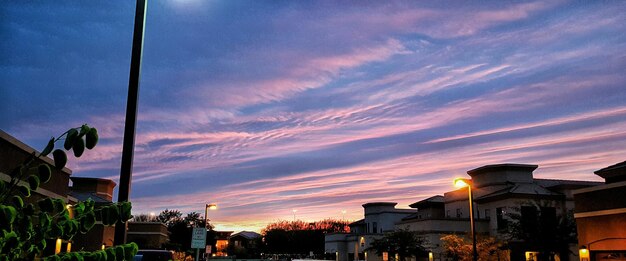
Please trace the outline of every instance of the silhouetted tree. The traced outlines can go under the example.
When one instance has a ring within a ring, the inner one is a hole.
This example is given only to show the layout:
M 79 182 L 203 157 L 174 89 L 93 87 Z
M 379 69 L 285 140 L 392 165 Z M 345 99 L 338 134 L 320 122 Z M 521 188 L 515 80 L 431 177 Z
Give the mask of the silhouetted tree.
M 325 220 L 309 223 L 302 221 L 280 221 L 269 224 L 262 230 L 264 241 L 261 245 L 261 249 L 264 253 L 283 254 L 296 254 L 305 255 L 312 251 L 316 254 L 322 254 L 324 251 L 324 238 L 326 233 L 339 232 L 349 232 L 348 221 L 340 220 L 327 219 Z
M 157 217 L 157 220 L 162 223 L 163 223 L 168 226 L 168 227 L 174 223 L 179 221 L 182 217 L 182 213 L 180 211 L 176 210 L 170 210 L 166 209 L 160 213 Z
M 373 250 L 380 256 L 382 256 L 383 252 L 387 252 L 392 258 L 397 254 L 400 260 L 403 261 L 408 257 L 417 257 L 424 256 L 427 252 L 423 246 L 423 241 L 416 232 L 407 230 L 397 230 L 385 233 L 382 238 L 375 239 L 371 242 L 370 247 L 365 250 Z
M 467 240 L 463 237 L 455 235 L 447 235 L 442 237 L 441 238 L 442 246 L 444 255 L 454 261 L 468 261 L 472 260 L 473 256 L 472 244 L 471 240 Z M 499 250 L 503 244 L 493 237 L 485 236 L 479 236 L 477 239 L 477 251 L 479 255 L 479 260 L 484 261 L 493 261 L 500 260 L 506 255 Z
M 137 214 L 139 215 L 134 215 L 131 221 L 136 222 L 158 222 L 157 217 L 151 215 L 145 214 Z
M 548 260 L 552 258 L 554 254 L 559 254 L 561 260 L 567 260 L 569 253 L 569 245 L 577 242 L 576 226 L 572 211 L 568 211 L 562 215 L 558 215 L 555 207 L 552 206 L 550 202 L 533 201 L 522 204 L 522 207 L 517 207 L 507 214 L 509 218 L 509 224 L 505 232 L 509 240 L 520 242 L 524 249 L 533 250 L 539 252 L 539 259 Z
M 167 209 L 158 214 L 157 220 L 167 225 L 169 234 L 169 242 L 164 247 L 169 249 L 191 253 L 191 239 L 193 227 L 204 227 L 205 221 L 203 216 L 196 212 L 189 212 L 183 219 L 182 214 L 179 210 L 171 210 Z M 215 244 L 215 234 L 210 231 L 207 235 L 207 244 Z M 208 223 L 207 228 L 212 229 L 212 226 Z

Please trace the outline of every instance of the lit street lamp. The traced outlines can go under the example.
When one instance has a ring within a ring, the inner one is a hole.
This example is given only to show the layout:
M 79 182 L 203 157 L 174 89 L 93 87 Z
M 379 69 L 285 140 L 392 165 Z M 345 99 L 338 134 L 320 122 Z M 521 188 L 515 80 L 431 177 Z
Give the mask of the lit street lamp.
M 212 203 L 210 204 L 205 204 L 205 213 L 204 217 L 205 225 L 205 234 L 207 229 L 209 219 L 208 218 L 208 210 L 217 210 L 217 204 Z M 196 260 L 200 260 L 198 258 L 198 251 L 196 248 Z M 205 260 L 208 259 L 207 253 L 205 253 L 204 256 L 205 256 Z
M 456 178 L 454 181 L 454 185 L 460 188 L 465 187 L 469 188 L 468 189 L 469 198 L 468 196 L 470 212 L 471 234 L 472 238 L 473 256 L 473 261 L 477 261 L 478 259 L 478 255 L 476 245 L 476 236 L 474 216 L 473 198 L 472 189 L 472 185 L 473 185 L 471 180 L 460 178 Z
M 217 209 L 217 205 L 212 203 L 213 204 L 206 204 L 205 207 L 205 228 L 207 228 L 208 222 L 209 221 L 208 216 L 208 210 L 215 210 Z

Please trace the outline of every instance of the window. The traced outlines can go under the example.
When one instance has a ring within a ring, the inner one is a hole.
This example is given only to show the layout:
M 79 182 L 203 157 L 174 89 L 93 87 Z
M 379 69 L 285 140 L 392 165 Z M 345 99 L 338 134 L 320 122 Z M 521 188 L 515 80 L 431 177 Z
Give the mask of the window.
M 556 233 L 557 222 L 556 209 L 553 207 L 541 207 L 540 210 L 540 221 L 545 229 L 544 230 L 548 233 L 552 233 L 550 234 Z
M 500 208 L 496 208 L 497 222 L 497 229 L 505 229 L 508 227 L 508 223 L 506 217 L 505 219 L 506 212 L 505 208 L 501 207 Z
M 373 226 L 372 224 L 373 228 L 373 233 L 378 233 L 377 224 L 377 222 L 373 222 Z
M 523 231 L 530 231 L 535 228 L 538 227 L 538 215 L 537 208 L 533 206 L 521 206 L 520 210 L 521 218 L 520 222 L 522 227 Z
M 486 219 L 490 219 L 490 209 L 486 209 L 484 210 L 485 216 Z
M 446 210 L 446 217 L 450 218 L 450 210 Z
M 462 212 L 461 214 L 461 210 L 462 209 L 458 208 L 456 210 L 456 216 L 457 218 L 461 218 Z

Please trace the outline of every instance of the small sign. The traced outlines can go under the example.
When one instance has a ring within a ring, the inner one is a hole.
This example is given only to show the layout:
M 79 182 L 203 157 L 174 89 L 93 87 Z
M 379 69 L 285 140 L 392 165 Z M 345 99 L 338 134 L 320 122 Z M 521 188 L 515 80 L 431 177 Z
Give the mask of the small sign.
M 211 254 L 211 248 L 212 246 L 211 245 L 207 245 L 205 251 L 205 253 L 210 254 Z
M 202 227 L 194 227 L 192 233 L 192 237 L 191 248 L 205 248 L 206 244 L 206 229 Z

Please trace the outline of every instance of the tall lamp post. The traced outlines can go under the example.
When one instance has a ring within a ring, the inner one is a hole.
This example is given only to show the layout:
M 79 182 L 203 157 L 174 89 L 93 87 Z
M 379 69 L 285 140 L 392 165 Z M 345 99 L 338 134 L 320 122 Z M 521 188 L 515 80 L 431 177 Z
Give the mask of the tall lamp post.
M 206 204 L 205 207 L 205 213 L 204 217 L 205 225 L 205 230 L 207 230 L 208 222 L 209 221 L 208 216 L 208 210 L 217 210 L 217 204 L 212 203 L 210 204 Z M 206 256 L 207 254 L 205 250 L 205 252 L 205 261 L 208 257 Z
M 209 221 L 208 216 L 208 210 L 216 210 L 217 208 L 217 204 L 212 203 L 210 204 L 206 204 L 205 207 L 205 228 L 207 228 L 208 222 Z
M 454 180 L 454 185 L 460 188 L 465 187 L 469 188 L 468 189 L 469 198 L 468 196 L 470 212 L 471 233 L 472 239 L 473 257 L 473 261 L 477 261 L 478 259 L 478 255 L 476 245 L 476 233 L 475 228 L 474 211 L 473 202 L 472 185 L 473 185 L 471 180 L 466 179 L 462 178 L 458 178 Z
M 147 7 L 147 0 L 136 0 L 136 7 L 132 48 L 131 59 L 129 82 L 125 123 L 122 157 L 118 193 L 118 202 L 125 202 L 129 201 L 130 187 L 132 175 L 132 169 L 135 135 L 139 81 L 140 77 L 143 43 L 145 24 L 145 15 Z M 115 227 L 114 242 L 115 246 L 126 243 L 126 235 L 127 223 L 118 222 Z

